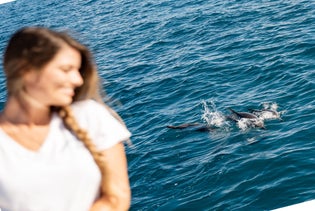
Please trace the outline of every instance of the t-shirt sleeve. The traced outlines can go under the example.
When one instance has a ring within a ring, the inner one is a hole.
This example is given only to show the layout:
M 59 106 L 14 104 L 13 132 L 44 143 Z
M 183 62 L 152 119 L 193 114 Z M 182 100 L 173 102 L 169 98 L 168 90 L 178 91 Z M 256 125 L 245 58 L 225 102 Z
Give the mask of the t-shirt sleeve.
M 95 101 L 91 100 L 86 100 L 73 104 L 72 108 L 75 116 L 80 126 L 87 131 L 92 140 L 96 146 L 100 150 L 104 150 L 109 148 L 120 142 L 126 141 L 130 139 L 131 134 L 127 128 L 123 124 L 113 117 L 106 107 Z

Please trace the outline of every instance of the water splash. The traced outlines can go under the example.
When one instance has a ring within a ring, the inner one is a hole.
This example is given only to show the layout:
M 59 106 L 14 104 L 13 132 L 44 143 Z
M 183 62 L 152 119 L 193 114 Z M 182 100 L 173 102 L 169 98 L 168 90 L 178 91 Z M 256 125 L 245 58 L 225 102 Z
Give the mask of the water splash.
M 246 129 L 252 128 L 253 123 L 252 122 L 251 120 L 243 118 L 241 118 L 241 119 L 237 121 L 237 124 L 238 128 L 242 130 L 243 131 L 248 130 Z
M 278 104 L 273 102 L 265 102 L 261 103 L 261 104 L 263 108 L 264 109 L 268 109 L 272 110 L 277 111 L 278 107 Z
M 229 124 L 228 122 L 227 122 L 224 114 L 217 110 L 215 103 L 212 100 L 208 102 L 203 100 L 202 103 L 201 101 L 204 110 L 202 115 L 201 119 L 207 123 L 207 125 L 211 127 L 224 128 L 230 125 Z
M 239 119 L 236 123 L 236 124 L 240 130 L 244 131 L 251 128 L 265 128 L 264 120 L 260 118 L 254 119 L 243 118 Z

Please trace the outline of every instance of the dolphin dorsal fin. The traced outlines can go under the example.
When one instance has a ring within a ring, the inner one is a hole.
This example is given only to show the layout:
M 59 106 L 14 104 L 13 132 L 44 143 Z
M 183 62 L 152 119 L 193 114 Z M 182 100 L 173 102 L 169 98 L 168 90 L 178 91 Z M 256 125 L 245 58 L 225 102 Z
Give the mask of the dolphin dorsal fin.
M 241 115 L 237 112 L 231 108 L 228 108 L 232 113 L 238 115 L 236 116 L 241 117 Z

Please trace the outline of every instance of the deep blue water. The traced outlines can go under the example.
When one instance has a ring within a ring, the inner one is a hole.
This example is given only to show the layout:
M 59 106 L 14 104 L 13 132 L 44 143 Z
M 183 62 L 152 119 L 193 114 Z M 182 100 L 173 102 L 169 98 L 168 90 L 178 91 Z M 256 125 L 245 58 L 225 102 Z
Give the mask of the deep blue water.
M 10 35 L 21 26 L 40 25 L 56 29 L 66 29 L 93 50 L 107 94 L 112 100 L 108 103 L 121 114 L 132 134 L 133 145 L 127 148 L 131 188 L 133 193 L 131 210 L 269 210 L 309 200 L 315 199 L 315 79 L 315 2 L 288 0 L 219 0 L 187 0 L 133 0 L 98 0 L 38 1 L 17 0 L 0 6 L 0 50 L 1 56 Z M 261 108 L 265 105 L 277 105 L 284 121 L 275 120 L 265 121 L 267 130 L 255 129 L 243 130 L 230 123 L 212 132 L 198 132 L 191 130 L 171 130 L 165 126 L 191 122 L 203 122 L 208 110 L 213 113 L 228 114 L 228 107 L 244 112 L 249 108 Z M 5 100 L 4 75 L 0 74 L 0 99 L 2 105 Z

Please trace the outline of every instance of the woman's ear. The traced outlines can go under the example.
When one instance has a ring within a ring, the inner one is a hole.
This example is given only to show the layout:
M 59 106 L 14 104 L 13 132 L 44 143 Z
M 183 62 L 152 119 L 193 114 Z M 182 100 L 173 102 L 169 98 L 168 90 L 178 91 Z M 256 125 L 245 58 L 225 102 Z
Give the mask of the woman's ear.
M 37 82 L 38 80 L 39 72 L 35 70 L 31 69 L 27 70 L 26 70 L 23 75 L 22 77 L 24 84 L 28 84 L 30 83 L 32 84 Z

